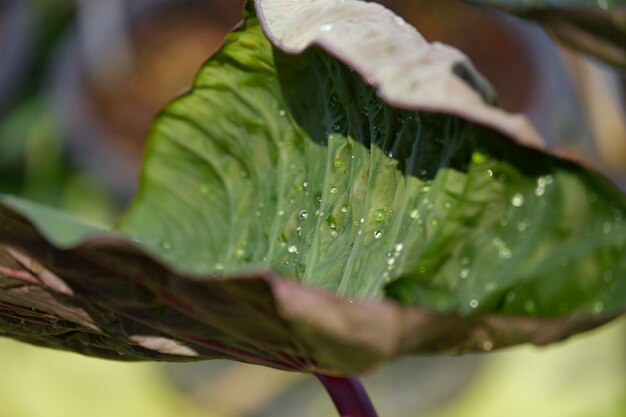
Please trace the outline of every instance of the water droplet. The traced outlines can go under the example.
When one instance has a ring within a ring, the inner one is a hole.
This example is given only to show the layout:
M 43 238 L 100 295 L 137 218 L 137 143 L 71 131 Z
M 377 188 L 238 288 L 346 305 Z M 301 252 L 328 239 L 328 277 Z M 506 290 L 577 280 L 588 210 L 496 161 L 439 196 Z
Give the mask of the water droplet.
M 420 266 L 418 269 L 418 271 L 422 274 L 426 273 L 427 270 L 425 266 Z
M 503 248 L 499 250 L 499 257 L 503 259 L 511 259 L 512 255 L 512 252 L 507 248 Z
M 172 246 L 170 242 L 168 241 L 161 241 L 160 244 L 161 248 L 167 251 L 171 250 Z
M 492 170 L 491 169 L 487 169 L 489 170 L 486 170 L 486 173 L 488 177 L 493 177 L 494 174 Z
M 489 282 L 485 284 L 484 288 L 486 292 L 490 292 L 494 291 L 497 287 L 496 283 L 494 282 Z
M 378 231 L 378 230 L 374 232 L 374 237 L 377 239 L 381 238 L 383 233 L 381 233 L 383 232 L 382 231 Z
M 404 246 L 402 243 L 399 243 L 395 245 L 394 248 L 396 252 L 401 252 L 403 250 Z
M 334 162 L 334 167 L 337 168 L 337 169 L 342 167 L 343 165 L 343 160 L 341 159 L 336 159 Z
M 282 117 L 285 117 L 286 115 L 286 111 L 282 109 L 279 111 L 279 115 Z
M 380 209 L 376 211 L 374 215 L 374 219 L 378 222 L 380 222 L 384 221 L 386 212 L 384 209 Z
M 396 261 L 397 260 L 393 257 L 392 257 L 388 259 L 387 260 L 387 265 L 390 266 L 394 265 Z
M 296 254 L 298 253 L 298 249 L 297 246 L 293 245 L 290 245 L 287 249 L 289 253 Z
M 538 197 L 540 197 L 544 195 L 545 191 L 545 187 L 542 187 L 538 186 L 535 190 L 535 195 Z
M 511 204 L 515 207 L 522 207 L 525 201 L 525 200 L 524 196 L 520 193 L 518 193 L 514 195 L 511 201 Z
M 283 210 L 279 210 L 278 212 L 278 216 L 280 216 L 280 217 L 284 216 L 285 212 Z
M 409 217 L 414 220 L 417 220 L 420 216 L 419 211 L 416 209 L 415 209 L 410 213 Z
M 223 271 L 225 267 L 224 266 L 222 263 L 217 263 L 214 265 L 214 269 L 217 271 Z
M 469 275 L 469 270 L 468 268 L 464 268 L 460 270 L 460 275 L 459 275 L 461 279 L 466 279 Z
M 593 308 L 593 312 L 596 313 L 601 313 L 604 309 L 604 304 L 602 301 L 598 301 L 594 303 Z
M 493 342 L 489 340 L 485 340 L 484 342 L 483 340 L 482 347 L 483 351 L 488 352 L 492 351 L 494 347 L 494 346 Z
M 500 225 L 503 226 L 503 227 L 508 225 L 508 219 L 504 218 L 503 217 L 500 221 Z
M 431 221 L 432 226 L 436 227 L 439 223 L 439 222 L 438 218 L 433 218 Z
M 523 232 L 528 229 L 529 225 L 530 227 L 530 222 L 529 220 L 525 220 L 523 221 L 518 223 L 517 225 L 517 229 L 519 232 Z
M 341 207 L 340 211 L 343 213 L 347 213 L 348 211 L 348 207 L 346 206 L 342 206 L 344 207 Z
M 536 305 L 534 301 L 532 300 L 527 300 L 524 305 L 524 310 L 528 313 L 534 313 L 536 309 Z
M 487 160 L 487 156 L 486 155 L 479 152 L 474 152 L 472 155 L 472 162 L 476 163 L 474 164 L 479 164 L 483 163 Z
M 333 25 L 329 23 L 327 23 L 320 26 L 320 31 L 324 32 L 328 32 L 332 31 L 333 27 Z
M 330 235 L 330 236 L 334 238 L 338 236 L 338 232 L 335 230 L 331 230 Z
M 300 236 L 302 235 L 302 229 L 301 227 L 297 227 L 296 230 L 297 235 Z
M 329 227 L 332 229 L 336 229 L 337 226 L 336 223 L 331 221 L 329 224 Z
M 469 303 L 470 308 L 475 309 L 479 306 L 479 301 L 475 299 L 471 299 Z
M 299 212 L 298 217 L 301 220 L 306 220 L 308 217 L 309 216 L 308 211 L 304 210 L 303 210 Z
M 210 187 L 207 185 L 201 185 L 199 188 L 199 192 L 203 195 L 207 195 L 209 192 L 210 191 Z
M 307 189 L 309 184 L 308 181 L 304 180 L 306 181 L 303 181 L 302 186 L 303 189 Z
M 332 188 L 331 186 L 330 192 L 331 194 L 335 194 L 338 193 L 339 190 L 337 186 L 333 186 Z
M 452 203 L 450 201 L 446 201 L 448 202 L 445 202 L 444 206 L 446 209 L 450 209 L 452 207 Z

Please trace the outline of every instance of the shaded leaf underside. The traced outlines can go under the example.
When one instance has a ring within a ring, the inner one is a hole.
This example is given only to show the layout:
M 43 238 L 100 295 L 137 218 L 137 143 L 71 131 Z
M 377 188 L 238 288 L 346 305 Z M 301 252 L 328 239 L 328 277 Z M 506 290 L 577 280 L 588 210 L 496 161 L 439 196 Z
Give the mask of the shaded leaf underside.
M 255 17 L 249 17 L 199 73 L 192 92 L 173 103 L 160 115 L 152 130 L 139 195 L 114 232 L 101 233 L 76 246 L 85 235 L 82 226 L 66 236 L 46 227 L 57 219 L 35 222 L 47 240 L 23 216 L 40 219 L 40 211 L 6 199 L 0 207 L 1 332 L 23 340 L 118 359 L 188 360 L 224 357 L 286 369 L 342 373 L 363 372 L 383 360 L 407 353 L 490 349 L 523 342 L 546 343 L 603 323 L 622 310 L 626 299 L 623 220 L 625 200 L 608 182 L 572 163 L 517 144 L 491 130 L 455 117 L 390 107 L 360 75 L 316 46 L 299 55 L 288 55 L 270 46 Z M 404 305 L 407 309 L 376 300 L 385 298 Z

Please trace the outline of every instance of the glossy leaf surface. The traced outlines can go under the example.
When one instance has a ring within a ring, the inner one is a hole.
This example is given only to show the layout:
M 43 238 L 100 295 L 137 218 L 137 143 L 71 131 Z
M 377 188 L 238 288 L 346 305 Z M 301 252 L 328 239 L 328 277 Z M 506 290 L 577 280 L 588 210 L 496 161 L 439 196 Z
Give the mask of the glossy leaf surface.
M 366 371 L 380 362 L 404 354 L 488 350 L 522 342 L 547 343 L 604 323 L 623 311 L 626 294 L 624 196 L 603 179 L 573 162 L 545 153 L 528 123 L 492 107 L 493 93 L 460 53 L 445 46 L 427 44 L 414 30 L 380 6 L 359 2 L 260 0 L 256 5 L 265 34 L 249 2 L 246 22 L 228 38 L 224 47 L 201 69 L 191 92 L 166 107 L 153 126 L 139 195 L 113 231 L 76 224 L 64 216 L 8 198 L 0 206 L 0 258 L 2 333 L 22 340 L 118 359 L 191 360 L 223 357 L 287 369 L 340 374 Z M 406 57 L 402 66 L 394 58 Z

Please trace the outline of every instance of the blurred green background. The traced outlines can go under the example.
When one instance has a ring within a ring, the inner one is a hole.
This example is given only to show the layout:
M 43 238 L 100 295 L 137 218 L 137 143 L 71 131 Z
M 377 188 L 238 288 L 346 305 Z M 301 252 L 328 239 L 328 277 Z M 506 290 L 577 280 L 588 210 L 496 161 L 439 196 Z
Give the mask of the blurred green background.
M 239 21 L 241 0 L 0 0 L 0 190 L 64 209 L 99 222 L 111 222 L 126 205 L 136 188 L 143 143 L 151 120 L 161 107 L 187 87 L 200 64 L 219 46 L 225 33 Z M 195 364 L 122 364 L 37 348 L 0 338 L 0 417 L 145 416 L 335 416 L 332 404 L 314 378 L 247 365 L 219 361 Z M 616 417 L 626 415 L 626 321 L 620 320 L 605 327 L 548 348 L 522 347 L 486 355 L 462 357 L 423 357 L 400 360 L 363 379 L 381 416 L 465 417 L 469 416 Z M 386 3 L 431 39 L 452 43 L 468 54 L 499 91 L 505 109 L 526 113 L 552 145 L 562 147 L 584 157 L 624 187 L 626 156 L 624 114 L 617 105 L 617 76 L 604 66 L 560 50 L 538 27 L 478 11 L 451 0 L 390 0 Z

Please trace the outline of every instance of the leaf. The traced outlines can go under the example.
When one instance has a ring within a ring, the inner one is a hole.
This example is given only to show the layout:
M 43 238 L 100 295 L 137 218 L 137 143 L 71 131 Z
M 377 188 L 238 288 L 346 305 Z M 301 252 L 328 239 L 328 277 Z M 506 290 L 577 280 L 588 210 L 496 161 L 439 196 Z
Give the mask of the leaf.
M 57 237 L 56 216 L 9 202 L 0 203 L 0 332 L 21 340 L 111 358 L 131 360 L 189 360 L 227 358 L 290 370 L 339 374 L 363 373 L 384 361 L 404 354 L 482 351 L 526 342 L 545 344 L 603 324 L 623 312 L 625 287 L 624 196 L 605 180 L 569 160 L 546 153 L 529 123 L 493 107 L 494 94 L 461 53 L 443 45 L 428 45 L 418 33 L 381 6 L 360 2 L 261 0 L 256 3 L 260 21 L 249 2 L 246 21 L 228 37 L 223 48 L 203 66 L 190 92 L 163 110 L 152 128 L 138 196 L 113 230 L 84 235 L 84 228 L 65 218 L 65 226 L 80 231 Z
M 592 55 L 613 65 L 626 69 L 626 0 L 600 0 L 596 1 L 580 0 L 537 0 L 533 1 L 511 0 L 467 0 L 471 3 L 493 7 L 529 19 L 536 20 L 544 25 L 560 40 L 567 45 L 582 52 Z

